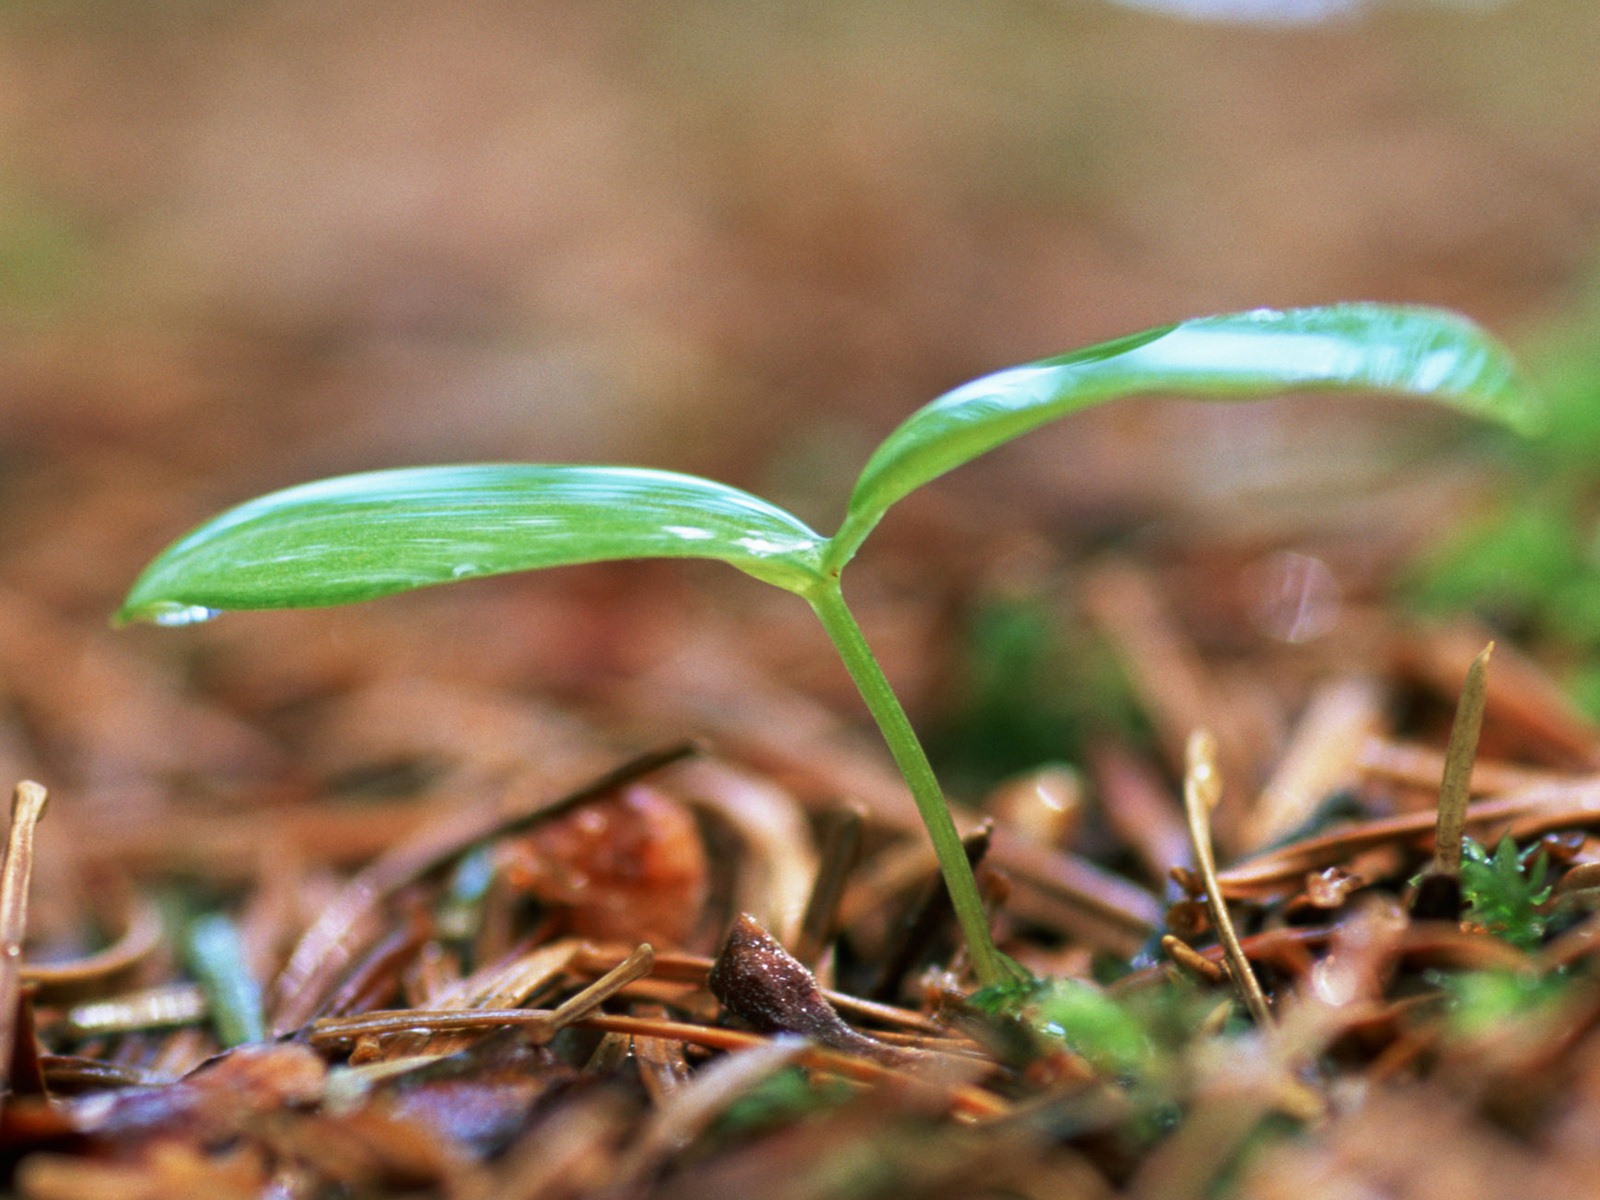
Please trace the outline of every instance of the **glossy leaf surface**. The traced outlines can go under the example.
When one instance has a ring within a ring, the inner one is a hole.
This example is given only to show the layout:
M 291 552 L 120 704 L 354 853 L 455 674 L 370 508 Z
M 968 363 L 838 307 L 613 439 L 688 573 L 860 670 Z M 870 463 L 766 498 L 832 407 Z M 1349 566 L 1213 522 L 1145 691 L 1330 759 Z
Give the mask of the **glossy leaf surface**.
M 533 568 L 630 558 L 689 557 L 723 560 L 759 578 L 798 591 L 815 581 L 821 538 L 795 517 L 743 491 L 692 476 L 634 468 L 557 465 L 506 464 L 434 467 L 381 471 L 320 481 L 261 497 L 220 515 L 172 545 L 147 567 L 125 601 L 118 619 L 181 624 L 224 610 L 336 605 L 435 584 Z
M 1330 388 L 1376 390 L 1427 398 L 1528 431 L 1536 427 L 1541 413 L 1516 376 L 1509 353 L 1473 323 L 1453 313 L 1423 308 L 1351 304 L 1286 311 L 1262 310 L 1196 319 L 1096 345 L 1056 358 L 1001 371 L 965 384 L 914 413 L 878 447 L 857 481 L 843 526 L 826 555 L 834 570 L 846 563 L 889 506 L 932 479 L 1050 421 L 1096 404 L 1135 394 L 1170 393 L 1225 399 L 1249 399 L 1287 391 Z

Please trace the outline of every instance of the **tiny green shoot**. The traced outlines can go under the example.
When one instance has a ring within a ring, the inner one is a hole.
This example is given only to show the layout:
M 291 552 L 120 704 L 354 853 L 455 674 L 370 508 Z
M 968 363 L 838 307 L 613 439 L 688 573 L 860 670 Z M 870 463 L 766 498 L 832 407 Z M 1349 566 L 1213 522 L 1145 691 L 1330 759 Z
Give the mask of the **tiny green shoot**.
M 1571 312 L 1531 333 L 1521 349 L 1548 416 L 1539 437 L 1512 440 L 1490 432 L 1468 443 L 1483 468 L 1488 489 L 1462 512 L 1459 522 L 1426 545 L 1397 580 L 1399 598 L 1425 616 L 1472 612 L 1493 628 L 1514 635 L 1549 667 L 1581 710 L 1592 719 L 1600 718 L 1600 497 L 1593 465 L 1600 443 L 1600 358 L 1593 352 L 1600 329 L 1600 292 L 1579 299 Z
M 1549 918 L 1544 906 L 1551 896 L 1552 888 L 1546 882 L 1548 857 L 1537 843 L 1520 852 L 1509 834 L 1502 838 L 1492 853 L 1473 839 L 1463 839 L 1460 871 L 1463 896 L 1466 903 L 1465 918 L 1523 950 L 1532 952 L 1542 944 Z
M 1115 1075 L 1133 1075 L 1145 1068 L 1154 1053 L 1154 1044 L 1136 1013 L 1093 985 L 1077 979 L 1064 978 L 997 985 L 973 994 L 967 1001 L 973 1008 L 992 1017 L 1018 1017 L 1033 1035 L 1058 1042 L 1084 1058 L 1098 1070 Z
M 221 913 L 208 913 L 189 922 L 185 939 L 186 955 L 206 997 L 214 1028 L 223 1046 L 228 1047 L 263 1041 L 267 1037 L 261 990 L 250 971 L 242 938 L 235 924 Z
M 1574 978 L 1560 971 L 1543 974 L 1529 971 L 1477 970 L 1442 975 L 1437 978 L 1449 1004 L 1449 1030 L 1462 1037 L 1503 1037 L 1512 1023 L 1547 1015 L 1567 1000 Z
M 1086 407 L 1137 394 L 1180 393 L 1233 401 L 1309 389 L 1365 389 L 1426 398 L 1527 431 L 1540 417 L 1504 349 L 1469 321 L 1455 314 L 1426 308 L 1349 304 L 1287 311 L 1261 310 L 1189 320 L 985 376 L 955 389 L 911 415 L 874 451 L 856 482 L 837 533 L 824 537 L 791 514 L 749 493 L 695 476 L 632 467 L 513 464 L 425 467 L 360 474 L 295 487 L 245 503 L 200 526 L 158 556 L 134 584 L 117 617 L 173 625 L 203 620 L 225 610 L 324 606 L 368 599 L 424 586 L 536 568 L 630 558 L 689 557 L 719 560 L 804 598 L 816 613 L 884 737 L 927 826 L 980 984 L 991 986 L 1019 975 L 993 943 L 979 892 L 943 793 L 909 719 L 872 653 L 841 591 L 840 573 L 895 502 L 941 475 L 1031 430 Z

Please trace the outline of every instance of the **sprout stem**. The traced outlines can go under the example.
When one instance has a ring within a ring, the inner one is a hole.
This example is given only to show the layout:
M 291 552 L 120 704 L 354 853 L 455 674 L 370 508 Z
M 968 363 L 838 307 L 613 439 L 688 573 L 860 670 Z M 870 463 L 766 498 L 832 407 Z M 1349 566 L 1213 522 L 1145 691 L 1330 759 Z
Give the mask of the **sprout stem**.
M 1016 973 L 994 943 L 976 880 L 945 798 L 925 752 L 903 708 L 887 680 L 846 603 L 836 579 L 806 594 L 879 728 L 912 795 L 929 835 L 980 984 L 986 987 L 1011 980 Z

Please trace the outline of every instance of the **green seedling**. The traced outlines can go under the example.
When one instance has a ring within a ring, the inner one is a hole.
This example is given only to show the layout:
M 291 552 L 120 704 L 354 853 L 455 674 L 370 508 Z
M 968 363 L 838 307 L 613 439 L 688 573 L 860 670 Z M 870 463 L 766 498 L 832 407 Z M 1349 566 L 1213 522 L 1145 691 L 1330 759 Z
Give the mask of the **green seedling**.
M 720 560 L 806 599 L 820 620 L 888 744 L 928 829 L 980 983 L 991 986 L 1018 974 L 995 946 L 960 837 L 920 742 L 844 600 L 840 574 L 890 507 L 918 487 L 1000 445 L 1071 412 L 1134 394 L 1184 393 L 1226 400 L 1259 397 L 1297 389 L 1370 389 L 1439 400 L 1466 412 L 1526 429 L 1538 416 L 1503 349 L 1468 320 L 1437 310 L 1358 304 L 1279 312 L 1264 310 L 1190 320 L 986 376 L 956 389 L 914 413 L 877 448 L 856 481 L 838 532 L 824 537 L 791 514 L 753 495 L 703 478 L 633 467 L 513 464 L 427 467 L 367 473 L 307 484 L 253 500 L 206 523 L 159 555 L 135 583 L 118 617 L 181 626 L 227 610 L 326 606 L 470 578 L 536 568 L 630 558 L 687 557 Z

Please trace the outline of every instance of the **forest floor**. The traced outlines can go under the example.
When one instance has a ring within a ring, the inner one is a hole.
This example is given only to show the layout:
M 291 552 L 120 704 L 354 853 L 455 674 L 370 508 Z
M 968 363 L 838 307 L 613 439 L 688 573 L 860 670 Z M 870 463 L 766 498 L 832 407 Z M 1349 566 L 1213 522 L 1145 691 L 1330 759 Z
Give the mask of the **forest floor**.
M 233 616 L 185 631 L 107 626 L 140 564 L 199 519 L 262 490 L 346 469 L 470 459 L 618 460 L 703 471 L 781 497 L 825 527 L 863 450 L 915 405 L 976 373 L 1198 312 L 1354 298 L 1454 304 L 1527 346 L 1577 304 L 1600 232 L 1600 21 L 1586 6 L 1525 4 L 1470 14 L 1402 8 L 1320 28 L 1240 31 L 1083 6 L 1019 6 L 1001 23 L 966 5 L 935 5 L 917 27 L 854 4 L 802 21 L 746 5 L 346 7 L 280 2 L 245 11 L 163 3 L 90 21 L 60 5 L 5 14 L 0 319 L 0 780 L 38 780 L 51 796 L 35 830 L 23 789 L 0 879 L 0 935 L 24 942 L 19 981 L 0 963 L 1 1142 L 15 1192 L 30 1197 L 1103 1197 L 1578 1196 L 1600 1165 L 1600 978 L 1596 971 L 1600 732 L 1565 690 L 1576 665 L 1516 621 L 1423 617 L 1400 599 L 1420 552 L 1517 486 L 1459 423 L 1374 401 L 1212 408 L 1139 402 L 1040 436 L 905 503 L 858 567 L 851 598 L 957 800 L 1005 950 L 1051 984 L 1024 1006 L 1033 1024 L 989 1017 L 973 992 L 910 800 L 805 607 L 713 566 L 620 565 L 478 582 L 347 609 Z M 1493 639 L 1467 833 L 1492 850 L 1508 832 L 1523 855 L 1469 867 L 1468 904 L 1416 910 L 1413 880 L 1430 864 L 1444 750 L 1470 661 Z M 1201 877 L 1183 802 L 1193 731 L 1217 738 L 1216 882 Z M 1254 1017 L 1216 941 L 1206 897 L 1226 899 L 1269 1010 Z M 761 982 L 817 995 L 772 1017 Z

